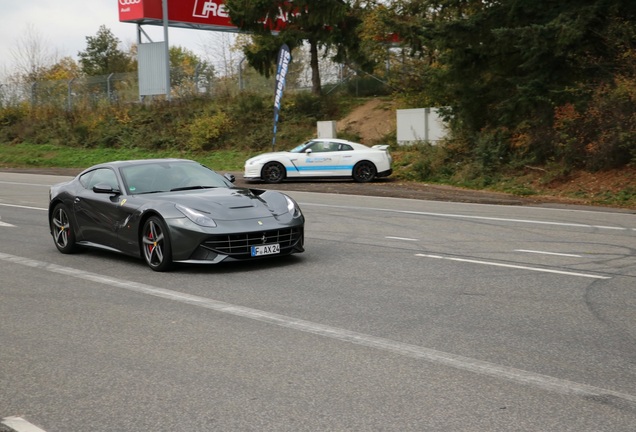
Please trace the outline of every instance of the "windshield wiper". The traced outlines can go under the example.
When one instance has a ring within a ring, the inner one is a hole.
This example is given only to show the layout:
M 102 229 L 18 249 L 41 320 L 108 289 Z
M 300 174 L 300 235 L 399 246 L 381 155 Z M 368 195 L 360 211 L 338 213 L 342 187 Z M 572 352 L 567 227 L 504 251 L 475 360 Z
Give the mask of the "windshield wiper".
M 153 191 L 137 192 L 134 193 L 134 195 L 148 194 L 161 193 L 167 192 L 164 190 L 157 190 Z
M 199 185 L 195 186 L 189 186 L 181 187 L 170 189 L 171 192 L 176 191 L 183 191 L 188 190 L 203 189 L 216 188 L 216 186 L 204 186 Z

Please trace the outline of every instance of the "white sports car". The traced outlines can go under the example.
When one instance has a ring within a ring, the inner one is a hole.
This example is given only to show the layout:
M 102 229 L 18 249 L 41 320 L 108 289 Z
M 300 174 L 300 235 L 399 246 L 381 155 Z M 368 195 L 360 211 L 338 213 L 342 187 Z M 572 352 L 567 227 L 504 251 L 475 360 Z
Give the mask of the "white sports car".
M 359 182 L 369 182 L 375 178 L 389 176 L 392 172 L 392 158 L 389 152 L 389 145 L 377 145 L 370 147 L 357 143 L 341 139 L 326 138 L 319 138 L 310 140 L 289 151 L 266 153 L 248 159 L 245 164 L 244 176 L 245 180 L 260 180 L 270 183 L 277 183 L 287 178 L 347 177 Z

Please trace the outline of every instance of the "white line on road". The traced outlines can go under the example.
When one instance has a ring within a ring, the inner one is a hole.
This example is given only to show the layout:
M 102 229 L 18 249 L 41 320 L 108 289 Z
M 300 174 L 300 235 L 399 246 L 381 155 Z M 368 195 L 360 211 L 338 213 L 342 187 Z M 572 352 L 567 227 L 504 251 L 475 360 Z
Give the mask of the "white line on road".
M 15 227 L 15 225 L 14 225 L 0 221 L 0 227 Z
M 418 239 L 410 238 L 399 237 L 389 236 L 384 237 L 387 239 L 399 240 L 406 241 L 418 241 Z
M 26 186 L 48 187 L 52 187 L 51 186 L 50 184 L 38 184 L 34 183 L 18 182 L 4 181 L 0 181 L 0 184 L 23 185 Z
M 460 262 L 502 267 L 527 270 L 541 272 L 558 274 L 581 277 L 600 279 L 611 279 L 611 277 L 582 273 L 573 272 L 549 269 L 524 266 L 476 260 L 441 256 L 437 255 L 423 254 L 417 254 L 414 256 L 422 257 Z
M 362 207 L 321 204 L 300 202 L 301 207 L 310 206 L 314 206 L 345 209 L 358 210 L 378 211 L 403 214 L 428 216 L 463 219 L 480 220 L 518 223 L 560 226 L 565 227 L 586 228 L 623 231 L 629 231 L 629 228 L 614 226 L 593 225 L 536 220 L 517 219 L 468 215 L 442 213 L 400 210 L 384 208 Z M 631 229 L 636 231 L 636 227 Z
M 366 347 L 380 350 L 441 365 L 539 388 L 548 391 L 578 396 L 599 398 L 610 397 L 636 404 L 636 396 L 634 395 L 588 385 L 457 355 L 419 346 L 356 332 L 273 313 L 231 304 L 211 299 L 98 274 L 8 254 L 0 253 L 0 260 L 84 280 L 95 282 L 169 300 L 201 307 L 215 311 L 258 321 Z M 92 288 L 96 285 L 87 285 Z
M 20 417 L 7 417 L 2 419 L 1 423 L 11 428 L 17 432 L 45 432 L 44 430 L 32 424 Z
M 10 207 L 15 208 L 19 208 L 33 210 L 48 211 L 48 209 L 46 208 L 33 207 L 29 206 L 19 205 L 12 204 L 0 203 L 0 206 Z
M 575 257 L 580 258 L 583 256 L 574 254 L 559 253 L 543 251 L 528 250 L 520 249 L 516 249 L 515 252 L 531 253 L 557 256 L 570 257 Z

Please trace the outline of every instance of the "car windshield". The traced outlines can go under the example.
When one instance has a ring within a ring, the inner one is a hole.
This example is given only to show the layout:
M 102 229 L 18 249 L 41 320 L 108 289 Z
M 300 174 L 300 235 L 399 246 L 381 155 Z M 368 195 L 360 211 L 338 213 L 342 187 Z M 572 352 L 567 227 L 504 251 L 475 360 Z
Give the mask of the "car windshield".
M 120 171 L 129 194 L 142 194 L 206 188 L 228 188 L 233 187 L 232 183 L 214 171 L 196 162 L 182 161 L 162 161 L 160 162 L 148 162 L 122 167 Z
M 302 153 L 308 148 L 312 146 L 314 142 L 315 141 L 309 141 L 305 142 L 290 150 L 289 152 L 294 153 Z

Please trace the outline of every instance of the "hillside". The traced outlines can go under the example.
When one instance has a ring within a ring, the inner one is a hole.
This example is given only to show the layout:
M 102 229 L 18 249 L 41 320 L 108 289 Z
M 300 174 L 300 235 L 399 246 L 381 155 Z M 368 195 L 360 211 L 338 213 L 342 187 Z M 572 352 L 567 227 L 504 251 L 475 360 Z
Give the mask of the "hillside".
M 626 202 L 625 207 L 630 208 L 635 208 L 630 202 L 636 194 L 636 166 L 628 166 L 623 168 L 592 173 L 583 171 L 574 171 L 566 175 L 557 176 L 540 167 L 526 167 L 525 172 L 520 172 L 516 182 L 524 184 L 537 192 L 536 199 L 542 196 L 560 198 L 565 202 L 584 204 L 599 203 L 611 194 L 619 197 L 623 196 Z M 380 143 L 381 139 L 396 130 L 396 106 L 395 102 L 379 99 L 372 99 L 353 110 L 350 114 L 337 122 L 337 131 L 359 136 L 362 143 L 369 145 Z
M 337 131 L 360 136 L 360 140 L 363 144 L 370 145 L 377 144 L 386 136 L 396 130 L 396 102 L 379 99 L 372 99 L 355 109 L 348 115 L 337 122 Z

